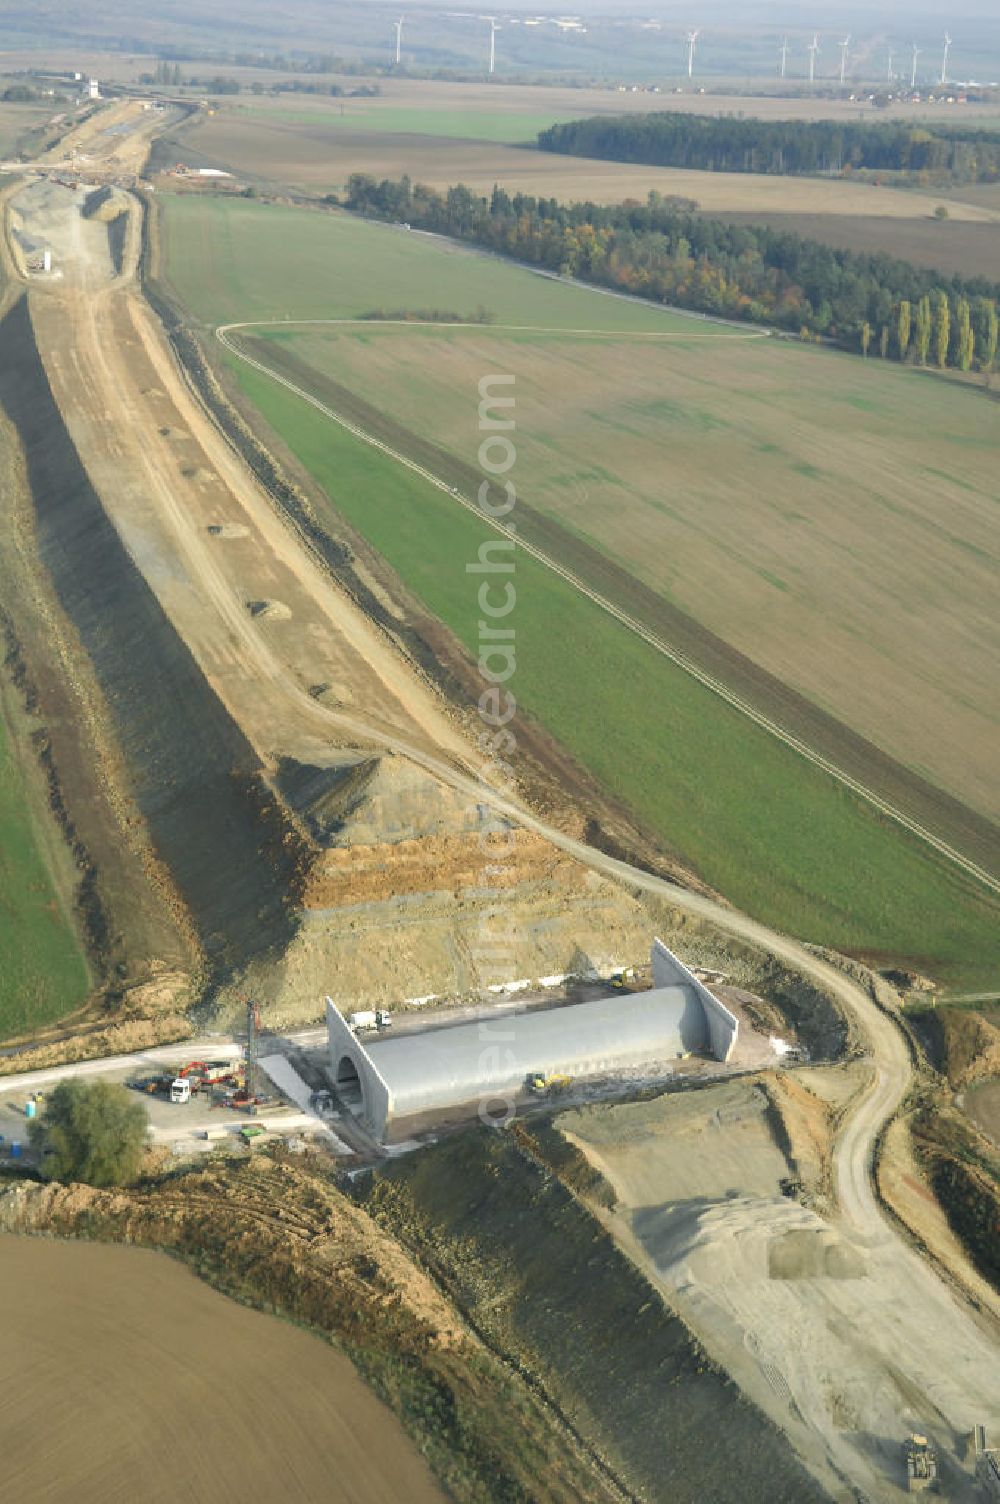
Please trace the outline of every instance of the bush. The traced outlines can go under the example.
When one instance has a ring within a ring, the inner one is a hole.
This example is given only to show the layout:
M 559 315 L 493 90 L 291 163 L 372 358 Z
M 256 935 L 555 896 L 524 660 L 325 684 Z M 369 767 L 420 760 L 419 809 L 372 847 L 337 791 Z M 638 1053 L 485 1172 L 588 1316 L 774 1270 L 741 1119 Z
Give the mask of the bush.
M 101 1188 L 129 1184 L 137 1178 L 145 1149 L 148 1119 L 145 1107 L 122 1086 L 100 1081 L 72 1079 L 61 1082 L 50 1096 L 44 1115 L 29 1124 L 29 1138 L 39 1155 L 42 1173 L 48 1178 L 64 1182 L 79 1181 Z

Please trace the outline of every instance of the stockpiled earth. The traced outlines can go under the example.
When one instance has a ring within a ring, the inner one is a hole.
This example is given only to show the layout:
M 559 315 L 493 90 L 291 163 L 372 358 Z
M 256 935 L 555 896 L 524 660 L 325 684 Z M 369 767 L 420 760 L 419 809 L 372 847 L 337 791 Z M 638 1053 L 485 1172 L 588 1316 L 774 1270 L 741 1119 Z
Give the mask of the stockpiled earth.
M 497 325 L 462 332 L 371 325 L 360 331 L 283 331 L 279 342 L 254 340 L 255 354 L 306 381 L 333 411 L 353 396 L 370 432 L 373 415 L 393 428 L 379 437 L 405 451 L 417 419 L 406 392 L 418 393 L 421 437 L 436 441 L 439 461 L 476 460 L 476 371 L 515 370 L 519 384 L 519 475 L 528 506 L 559 521 L 563 537 L 628 566 L 632 576 L 724 636 L 749 617 L 757 638 L 737 645 L 757 657 L 768 647 L 771 672 L 830 706 L 834 681 L 869 688 L 853 659 L 858 652 L 881 653 L 887 687 L 909 663 L 913 582 L 884 580 L 865 558 L 867 518 L 878 515 L 881 547 L 894 557 L 899 476 L 909 455 L 919 472 L 925 516 L 901 521 L 919 577 L 921 549 L 954 548 L 956 578 L 975 579 L 986 561 L 981 529 L 988 404 L 909 372 L 887 373 L 561 284 L 427 238 L 336 216 L 187 198 L 165 203 L 166 279 L 205 324 L 266 318 L 327 319 L 438 305 L 443 286 L 459 314 L 487 307 Z M 811 939 L 877 957 L 909 958 L 950 982 L 994 974 L 997 908 L 989 896 L 708 692 L 540 564 L 518 557 L 517 687 L 521 701 L 630 807 L 659 839 L 742 907 Z M 448 495 L 363 443 L 268 377 L 232 360 L 242 389 L 327 491 L 333 505 L 471 650 L 477 650 L 477 605 L 463 567 L 490 533 Z M 855 481 L 860 453 L 840 453 L 847 427 L 888 431 L 909 424 L 893 463 Z M 727 475 L 758 466 L 757 514 L 738 515 L 713 474 L 722 445 Z M 927 429 L 936 405 L 963 404 L 964 439 L 936 465 Z M 955 790 L 987 789 L 974 766 L 996 724 L 987 721 L 952 760 Z M 831 560 L 843 574 L 822 602 L 793 552 L 776 569 L 774 559 L 795 532 L 808 540 L 801 557 L 815 571 Z M 856 727 L 872 737 L 899 720 L 899 695 L 881 720 L 878 692 L 855 715 Z M 854 534 L 837 559 L 825 534 L 853 510 Z M 657 472 L 666 440 L 682 481 L 668 488 Z M 923 597 L 928 616 L 950 628 L 946 605 Z M 779 443 L 774 430 L 790 403 L 794 430 Z M 826 678 L 810 685 L 800 670 L 810 659 Z M 769 530 L 756 552 L 746 544 L 764 519 Z M 969 631 L 981 624 L 980 608 L 966 612 Z M 850 619 L 859 581 L 868 595 Z M 973 837 L 990 841 L 972 810 Z M 626 383 L 617 399 L 608 371 Z

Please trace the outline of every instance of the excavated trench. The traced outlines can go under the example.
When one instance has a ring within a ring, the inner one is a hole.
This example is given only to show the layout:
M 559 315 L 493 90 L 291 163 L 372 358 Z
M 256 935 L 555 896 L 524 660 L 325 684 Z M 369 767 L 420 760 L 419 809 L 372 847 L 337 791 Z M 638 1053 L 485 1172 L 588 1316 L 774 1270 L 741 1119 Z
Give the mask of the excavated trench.
M 34 508 L 39 555 L 103 694 L 132 786 L 122 793 L 133 800 L 147 826 L 152 845 L 183 900 L 206 958 L 209 982 L 218 985 L 252 961 L 281 951 L 296 930 L 295 897 L 307 853 L 264 780 L 256 754 L 221 704 L 126 551 L 84 469 L 54 399 L 35 342 L 27 298 L 20 299 L 1 322 L 0 402 L 20 436 Z

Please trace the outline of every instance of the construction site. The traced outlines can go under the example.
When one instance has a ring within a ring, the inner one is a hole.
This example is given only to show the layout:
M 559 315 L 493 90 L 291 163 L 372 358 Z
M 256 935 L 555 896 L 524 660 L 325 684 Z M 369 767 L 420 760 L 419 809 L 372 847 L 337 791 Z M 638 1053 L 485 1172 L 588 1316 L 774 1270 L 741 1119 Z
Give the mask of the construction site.
M 1000 1469 L 986 1439 L 1000 1428 L 1000 1298 L 968 1257 L 893 1131 L 921 1077 L 898 991 L 875 972 L 740 915 L 670 856 L 650 852 L 622 809 L 529 727 L 522 787 L 484 777 L 474 715 L 448 699 L 411 650 L 414 603 L 359 552 L 322 550 L 254 470 L 203 395 L 225 396 L 143 294 L 155 261 L 155 198 L 143 180 L 147 149 L 173 110 L 122 97 L 102 106 L 3 188 L 2 419 L 10 488 L 0 572 L 19 684 L 40 724 L 51 802 L 72 838 L 96 985 L 80 1013 L 0 1057 L 1 1231 L 104 1239 L 170 1250 L 225 1292 L 311 1328 L 341 1348 L 393 1409 L 454 1498 L 570 1500 L 893 1500 L 924 1489 L 961 1501 L 1000 1497 Z M 83 1076 L 124 1084 L 145 1107 L 156 1176 L 116 1191 L 37 1183 L 26 1131 L 58 1081 Z

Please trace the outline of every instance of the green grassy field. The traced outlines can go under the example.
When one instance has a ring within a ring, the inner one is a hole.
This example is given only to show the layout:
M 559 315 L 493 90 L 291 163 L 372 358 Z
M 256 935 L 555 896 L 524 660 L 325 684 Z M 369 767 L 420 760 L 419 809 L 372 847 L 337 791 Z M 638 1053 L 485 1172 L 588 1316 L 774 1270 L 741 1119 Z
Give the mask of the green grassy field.
M 418 106 L 391 106 L 378 102 L 346 98 L 332 100 L 322 106 L 303 107 L 239 104 L 228 111 L 235 116 L 245 114 L 256 119 L 293 124 L 315 125 L 338 131 L 375 131 L 516 144 L 533 143 L 541 130 L 575 118 L 567 112 L 551 113 L 532 111 L 477 111 L 471 115 L 457 108 Z
M 1000 975 L 1000 906 L 862 803 L 674 667 L 541 565 L 523 556 L 518 565 L 516 688 L 520 702 L 633 811 L 639 823 L 741 907 L 801 937 L 870 956 L 909 960 L 956 986 L 988 985 Z M 212 199 L 165 200 L 165 273 L 170 286 L 205 324 L 268 317 L 353 317 L 373 307 L 489 306 L 500 322 L 570 329 L 674 332 L 685 362 L 722 339 L 698 342 L 702 329 L 683 317 L 533 276 L 525 270 L 402 232 L 331 216 Z M 480 522 L 439 491 L 349 435 L 276 383 L 233 360 L 233 373 L 243 390 L 326 490 L 332 503 L 473 652 L 478 642 L 478 608 L 464 568 L 488 533 Z M 473 458 L 478 441 L 475 386 L 467 394 L 468 447 Z M 417 364 L 406 375 L 418 392 L 435 384 Z M 742 347 L 725 332 L 727 359 Z M 386 332 L 376 325 L 363 336 L 376 343 Z M 531 418 L 519 408 L 518 421 L 528 434 Z M 704 451 L 711 465 L 713 432 Z
M 377 308 L 444 306 L 471 314 L 481 303 L 502 323 L 613 330 L 691 332 L 698 322 L 642 302 L 615 298 L 532 274 L 524 268 L 401 228 L 364 222 L 348 215 L 256 204 L 248 201 L 189 196 L 163 196 L 163 276 L 182 302 L 208 326 L 230 321 L 289 317 L 293 319 L 355 317 Z
M 59 901 L 41 851 L 32 822 L 28 794 L 10 744 L 8 730 L 0 716 L 0 1038 L 14 1036 L 64 1017 L 82 1002 L 90 981 L 78 941 Z
M 48 119 L 55 111 L 55 107 L 35 104 L 0 103 L 0 156 L 5 158 L 13 155 L 18 148 L 21 138 L 28 132 Z

